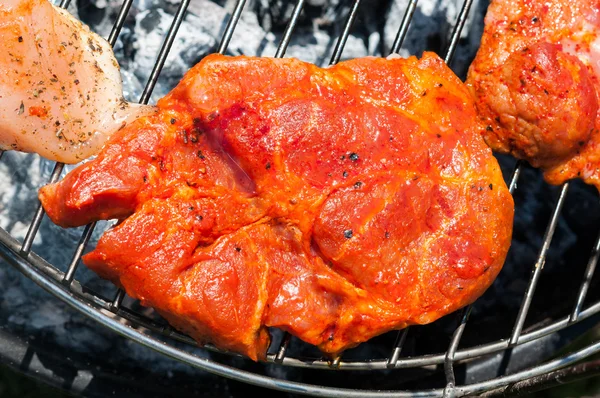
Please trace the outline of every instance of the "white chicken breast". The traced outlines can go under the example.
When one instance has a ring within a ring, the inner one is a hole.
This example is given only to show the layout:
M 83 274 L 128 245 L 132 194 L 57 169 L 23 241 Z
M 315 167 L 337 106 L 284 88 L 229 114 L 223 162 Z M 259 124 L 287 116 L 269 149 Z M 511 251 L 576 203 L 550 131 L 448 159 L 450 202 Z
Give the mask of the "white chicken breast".
M 1 0 L 0 5 L 0 120 L 0 150 L 16 150 L 37 153 L 49 159 L 66 163 L 77 163 L 97 153 L 111 134 L 141 115 L 152 111 L 152 107 L 128 103 L 123 99 L 122 84 L 119 67 L 109 44 L 65 11 L 54 6 L 46 0 Z

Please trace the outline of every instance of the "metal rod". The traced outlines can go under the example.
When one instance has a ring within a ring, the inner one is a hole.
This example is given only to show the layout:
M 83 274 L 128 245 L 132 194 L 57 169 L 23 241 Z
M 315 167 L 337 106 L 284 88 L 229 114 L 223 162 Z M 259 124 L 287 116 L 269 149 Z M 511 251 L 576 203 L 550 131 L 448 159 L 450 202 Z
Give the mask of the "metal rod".
M 298 0 L 293 10 L 292 15 L 284 33 L 283 37 L 279 45 L 274 58 L 282 58 L 285 53 L 290 41 L 292 33 L 297 23 L 303 7 L 305 0 Z
M 450 344 L 444 359 L 444 366 L 446 381 L 446 386 L 444 390 L 443 397 L 455 397 L 455 386 L 456 384 L 453 365 L 457 348 L 461 339 L 473 306 L 470 305 L 465 308 L 459 325 L 453 334 Z M 454 56 L 457 43 L 463 28 L 473 0 L 465 0 L 451 36 L 451 42 L 445 56 L 445 61 L 448 65 Z
M 114 310 L 118 310 L 120 307 L 125 296 L 125 294 L 124 290 L 119 288 L 111 304 L 111 308 Z
M 92 222 L 86 226 L 83 232 L 74 254 L 66 272 L 63 279 L 63 283 L 70 285 L 72 282 L 77 268 L 82 255 L 92 234 L 96 224 L 96 222 Z
M 572 323 L 577 321 L 591 282 L 600 254 L 600 234 L 599 234 L 589 259 L 581 286 L 579 290 L 577 300 L 575 305 L 571 314 L 570 321 Z
M 446 397 L 454 397 L 455 393 L 454 388 L 456 383 L 453 366 L 456 352 L 470 314 L 472 309 L 472 305 L 468 305 L 462 312 L 461 320 L 459 325 L 453 333 L 450 344 L 444 359 L 444 371 L 446 379 L 446 385 L 443 396 Z
M 44 210 L 40 202 L 38 205 L 33 219 L 29 227 L 21 248 L 21 254 L 25 256 L 29 254 L 32 245 L 39 228 L 44 215 Z M 57 182 L 59 179 L 62 171 L 64 167 L 64 163 L 56 163 L 50 178 L 49 183 L 50 184 Z
M 391 50 L 390 54 L 398 53 L 404 40 L 408 30 L 408 28 L 413 17 L 418 1 L 419 0 L 410 0 L 397 34 Z M 395 344 L 387 363 L 387 368 L 392 368 L 396 367 L 402 347 L 404 343 L 410 327 L 407 327 L 397 333 Z
M 286 351 L 288 347 L 291 340 L 291 336 L 292 335 L 287 332 L 285 332 L 275 358 L 275 362 L 278 363 L 282 363 L 285 357 Z
M 38 231 L 42 220 L 45 213 L 41 203 L 38 203 L 38 206 L 34 215 L 34 217 L 29 227 L 21 248 L 21 255 L 27 256 L 31 250 L 31 247 Z M 64 163 L 56 163 L 52 174 L 49 183 L 57 182 L 64 167 Z M 69 6 L 70 0 L 62 0 L 59 7 L 65 9 Z
M 454 55 L 460 36 L 462 30 L 467 19 L 469 11 L 471 7 L 473 0 L 465 0 L 462 7 L 452 34 L 449 46 L 446 52 L 445 59 L 444 59 L 447 64 L 449 64 Z
M 342 354 L 341 354 L 337 356 L 331 361 L 330 362 L 330 368 L 333 369 L 339 369 L 340 367 Z
M 527 396 L 531 393 L 542 390 L 546 390 L 553 387 L 567 384 L 576 381 L 591 377 L 600 375 L 600 360 L 594 360 L 582 363 L 534 377 L 524 379 L 518 382 L 506 385 L 479 395 L 480 398 L 487 397 L 504 397 Z
M 190 0 L 183 0 L 180 4 L 168 32 L 165 40 L 162 45 L 156 62 L 155 63 L 148 81 L 139 101 L 142 104 L 146 104 L 149 102 L 151 94 L 158 80 L 158 78 L 166 61 L 169 52 L 187 10 Z
M 505 339 L 460 350 L 455 353 L 455 361 L 470 359 L 505 350 L 508 346 L 508 339 Z M 519 336 L 518 344 L 525 344 L 565 329 L 569 324 L 569 315 L 552 323 Z M 433 354 L 417 357 L 400 358 L 394 368 L 408 368 L 434 366 L 444 363 L 445 354 Z M 58 270 L 33 252 L 26 258 L 29 265 L 33 264 L 35 269 L 43 273 L 45 277 L 56 283 L 63 281 L 64 273 Z M 83 291 L 75 279 L 69 289 L 79 298 L 108 310 L 112 309 L 112 300 L 87 290 Z M 331 370 L 329 362 L 321 359 L 307 359 L 285 357 L 282 363 L 287 366 L 316 369 Z M 347 370 L 386 369 L 388 359 L 365 361 L 345 361 L 340 364 L 340 369 Z M 138 322 L 140 317 L 144 318 L 146 323 L 144 327 L 156 331 L 164 330 L 164 326 L 157 323 L 138 314 L 134 315 L 122 306 L 116 313 L 133 322 Z M 14 252 L 18 252 L 22 244 L 0 227 L 0 255 L 4 246 Z M 582 310 L 578 318 L 578 322 L 588 319 L 600 313 L 600 301 Z M 267 361 L 274 362 L 275 355 L 267 355 Z M 175 337 L 181 341 L 187 341 L 182 334 Z
M 410 398 L 439 397 L 444 392 L 439 389 L 415 392 L 376 390 L 354 390 L 342 388 L 316 386 L 279 379 L 275 379 L 224 365 L 189 353 L 138 331 L 106 315 L 80 297 L 59 286 L 22 258 L 0 243 L 0 256 L 34 282 L 47 291 L 81 313 L 85 314 L 105 327 L 142 345 L 172 358 L 215 374 L 250 384 L 288 392 L 319 396 L 328 395 L 333 396 L 359 398 L 403 397 Z M 584 348 L 544 363 L 532 368 L 506 376 L 464 386 L 455 387 L 458 396 L 479 394 L 486 391 L 550 372 L 576 363 L 585 358 L 600 352 L 600 342 L 595 342 Z
M 409 329 L 407 326 L 406 328 L 398 332 L 395 343 L 394 342 L 394 347 L 391 354 L 386 366 L 388 368 L 394 368 L 398 361 L 401 351 L 406 339 Z
M 547 227 L 544 238 L 543 244 L 541 248 L 523 301 L 519 310 L 516 322 L 509 342 L 509 346 L 513 346 L 517 344 L 520 335 L 538 282 L 543 268 L 549 247 L 557 225 L 559 216 L 567 195 L 569 184 L 568 182 L 563 185 L 550 222 Z
M 63 279 L 64 284 L 71 285 L 76 271 L 80 263 L 81 257 L 91 237 L 96 225 L 96 222 L 92 222 L 86 226 L 78 244 L 78 245 Z M 131 7 L 133 0 L 125 0 L 120 9 L 119 13 L 111 30 L 111 32 L 107 40 L 112 47 L 115 46 L 118 36 L 123 26 Z
M 393 54 L 399 52 L 408 31 L 409 26 L 412 19 L 417 6 L 418 0 L 410 0 L 407 9 L 406 9 L 399 29 L 393 44 L 390 52 Z
M 358 10 L 361 0 L 355 0 L 352 7 L 342 33 L 336 44 L 332 57 L 330 61 L 330 65 L 336 64 L 340 61 L 342 53 L 346 43 L 352 26 L 356 18 Z
M 125 0 L 122 5 L 120 9 L 119 13 L 107 40 L 112 47 L 114 47 L 116 43 L 119 34 L 125 22 L 127 16 L 130 10 L 133 0 Z
M 512 195 L 513 194 L 517 187 L 517 183 L 523 167 L 523 161 L 519 160 L 518 160 L 515 166 L 515 168 L 513 172 L 509 186 L 509 191 Z
M 246 0 L 238 0 L 238 1 L 234 10 L 231 17 L 228 22 L 224 33 L 218 49 L 218 53 L 224 55 L 232 37 L 234 31 L 241 16 Z

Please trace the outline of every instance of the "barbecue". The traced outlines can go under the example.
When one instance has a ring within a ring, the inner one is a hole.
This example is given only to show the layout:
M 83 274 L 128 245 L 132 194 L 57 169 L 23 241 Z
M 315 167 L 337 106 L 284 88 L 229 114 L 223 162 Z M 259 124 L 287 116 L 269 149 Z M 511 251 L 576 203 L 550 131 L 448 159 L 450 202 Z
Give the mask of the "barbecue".
M 387 334 L 360 348 L 333 359 L 321 357 L 316 350 L 285 334 L 276 334 L 267 354 L 268 367 L 256 367 L 235 356 L 220 353 L 209 347 L 199 350 L 188 337 L 175 331 L 159 318 L 143 309 L 120 291 L 112 293 L 111 288 L 91 278 L 79 264 L 79 259 L 106 226 L 102 223 L 85 227 L 75 239 L 80 241 L 66 253 L 75 232 L 52 229 L 39 207 L 14 217 L 18 207 L 36 202 L 18 199 L 28 191 L 9 192 L 24 179 L 32 178 L 29 186 L 38 187 L 46 183 L 40 175 L 53 182 L 60 178 L 64 165 L 51 166 L 38 160 L 26 170 L 19 171 L 14 154 L 4 153 L 0 162 L 1 171 L 12 169 L 9 187 L 2 187 L 4 196 L 13 198 L 10 203 L 11 213 L 2 208 L 0 215 L 7 218 L 0 233 L 0 252 L 3 258 L 35 282 L 86 316 L 135 341 L 188 365 L 246 383 L 292 392 L 341 396 L 378 396 L 387 391 L 401 396 L 420 391 L 425 396 L 459 396 L 471 394 L 514 392 L 521 388 L 551 385 L 558 376 L 577 377 L 597 371 L 597 366 L 569 366 L 600 350 L 597 343 L 566 353 L 557 352 L 565 343 L 580 335 L 598 320 L 596 314 L 600 309 L 593 276 L 600 242 L 595 239 L 598 207 L 597 193 L 582 184 L 572 182 L 553 189 L 542 182 L 539 172 L 501 156 L 507 182 L 515 198 L 517 216 L 513 244 L 505 269 L 492 289 L 472 306 L 428 326 L 411 327 L 398 333 Z M 148 84 L 141 94 L 141 103 L 149 103 L 155 85 L 190 5 L 186 1 L 170 5 L 170 19 L 155 63 L 149 69 Z M 333 63 L 346 56 L 345 49 L 352 40 L 353 27 L 365 23 L 367 2 L 354 1 L 338 9 L 341 28 L 330 50 Z M 477 13 L 477 4 L 467 0 L 458 11 L 447 41 L 438 46 L 440 54 L 461 73 L 459 65 L 465 56 L 460 47 L 462 27 Z M 315 7 L 311 2 L 300 1 L 290 6 L 287 23 L 277 22 L 281 31 L 281 45 L 273 52 L 278 56 L 284 55 L 302 21 L 302 15 Z M 241 18 L 253 4 L 235 3 L 223 31 L 223 41 L 215 44 L 214 49 L 223 54 L 244 22 Z M 401 14 L 406 16 L 390 49 L 398 53 L 410 31 L 411 16 L 420 19 L 417 2 L 409 2 Z M 106 33 L 111 44 L 115 44 L 134 2 L 126 0 L 115 17 L 115 29 Z M 65 236 L 60 253 L 42 247 L 40 241 L 47 235 L 44 231 Z M 562 278 L 560 288 L 548 280 L 545 275 Z M 183 365 L 171 362 L 171 372 L 180 372 Z M 60 383 L 56 374 L 47 380 Z M 477 35 L 477 29 L 470 29 L 470 35 Z M 116 370 L 126 374 L 124 365 Z M 121 51 L 129 51 L 124 43 Z

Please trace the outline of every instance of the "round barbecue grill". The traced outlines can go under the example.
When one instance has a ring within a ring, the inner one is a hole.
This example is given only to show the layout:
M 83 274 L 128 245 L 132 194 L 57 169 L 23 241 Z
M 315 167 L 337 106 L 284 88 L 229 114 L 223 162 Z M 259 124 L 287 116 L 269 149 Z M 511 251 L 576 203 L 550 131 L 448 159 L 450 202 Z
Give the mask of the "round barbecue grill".
M 53 265 L 32 250 L 45 213 L 39 204 L 28 225 L 24 239 L 20 240 L 0 227 L 0 257 L 38 285 L 74 309 L 118 334 L 175 360 L 218 376 L 289 393 L 322 396 L 351 397 L 409 396 L 440 397 L 512 395 L 599 373 L 600 363 L 589 359 L 600 350 L 600 341 L 570 346 L 600 321 L 600 297 L 596 292 L 593 276 L 600 250 L 600 237 L 594 238 L 600 209 L 596 191 L 577 181 L 555 188 L 544 185 L 538 172 L 521 163 L 501 156 L 501 163 L 511 192 L 515 197 L 517 218 L 512 249 L 505 270 L 498 278 L 515 279 L 516 287 L 506 290 L 492 288 L 476 303 L 431 325 L 411 327 L 376 338 L 332 360 L 321 357 L 317 350 L 286 334 L 276 331 L 264 365 L 258 365 L 238 356 L 222 352 L 211 346 L 199 348 L 192 339 L 176 331 L 150 311 L 141 307 L 119 290 L 112 297 L 98 291 L 93 283 L 76 278 L 81 257 L 93 239 L 96 222 L 84 228 L 69 262 Z M 173 16 L 140 99 L 140 103 L 148 103 L 191 1 L 185 0 L 174 3 Z M 351 0 L 344 9 L 344 22 L 331 52 L 330 64 L 338 62 L 362 7 L 370 7 L 369 1 Z M 473 0 L 464 0 L 441 54 L 450 65 L 461 38 L 461 32 L 472 11 Z M 308 2 L 297 0 L 283 31 L 275 55 L 283 58 Z M 225 54 L 246 7 L 246 0 L 238 0 L 228 16 L 217 51 Z M 392 54 L 400 52 L 417 7 L 417 0 L 409 0 L 391 50 Z M 108 38 L 109 43 L 114 46 L 135 0 L 124 0 Z M 578 222 L 570 227 L 579 241 L 570 250 L 556 251 L 553 246 L 561 244 L 561 223 Z M 0 340 L 4 345 L 19 346 L 19 340 L 1 331 Z M 535 257 L 524 255 L 518 246 L 524 240 L 537 251 Z M 48 182 L 60 180 L 64 164 L 55 164 Z M 509 295 L 513 306 L 495 304 L 502 295 Z M 527 217 L 532 211 L 532 200 L 541 208 L 533 219 Z M 553 263 L 551 275 L 544 279 L 546 261 Z M 3 348 L 0 353 L 5 359 L 12 351 Z M 66 8 L 70 1 L 62 0 L 60 6 Z M 539 235 L 527 232 L 533 229 L 541 231 Z M 551 257 L 554 252 L 561 253 L 561 258 Z

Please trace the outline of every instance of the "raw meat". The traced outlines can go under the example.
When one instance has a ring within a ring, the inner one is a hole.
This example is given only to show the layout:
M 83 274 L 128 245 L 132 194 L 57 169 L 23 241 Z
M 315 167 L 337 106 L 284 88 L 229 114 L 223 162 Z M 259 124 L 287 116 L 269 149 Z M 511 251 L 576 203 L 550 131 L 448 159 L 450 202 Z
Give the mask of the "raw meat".
M 153 107 L 143 107 L 126 102 L 123 98 L 119 67 L 109 44 L 63 10 L 53 6 L 46 0 L 1 0 L 0 5 L 0 37 L 2 49 L 0 56 L 0 150 L 15 150 L 38 153 L 46 158 L 67 163 L 77 163 L 98 152 L 110 134 L 142 115 L 153 111 Z
M 486 141 L 495 151 L 512 154 L 543 170 L 545 179 L 552 184 L 559 184 L 569 179 L 579 177 L 600 189 L 600 140 L 598 110 L 598 97 L 600 65 L 600 0 L 587 0 L 568 2 L 561 0 L 492 0 L 485 19 L 485 28 L 480 49 L 469 71 L 467 82 L 476 99 L 476 105 L 486 128 L 484 135 Z
M 64 227 L 82 225 L 94 220 L 116 218 L 123 221 L 103 235 L 95 250 L 83 257 L 86 265 L 159 312 L 176 327 L 198 340 L 257 359 L 264 358 L 269 342 L 267 327 L 279 327 L 333 355 L 389 330 L 430 322 L 475 300 L 490 285 L 501 268 L 511 241 L 513 202 L 492 152 L 483 141 L 473 102 L 465 86 L 436 55 L 426 52 L 421 60 L 368 58 L 344 62 L 326 69 L 292 59 L 209 56 L 188 72 L 178 87 L 158 103 L 158 114 L 140 118 L 115 134 L 96 158 L 70 172 L 62 182 L 41 188 L 40 199 L 51 220 Z

